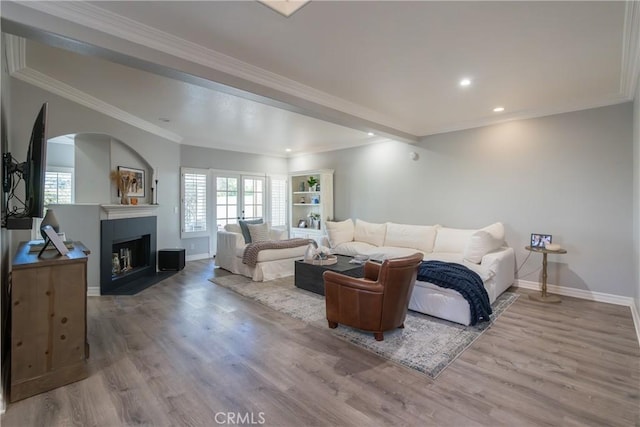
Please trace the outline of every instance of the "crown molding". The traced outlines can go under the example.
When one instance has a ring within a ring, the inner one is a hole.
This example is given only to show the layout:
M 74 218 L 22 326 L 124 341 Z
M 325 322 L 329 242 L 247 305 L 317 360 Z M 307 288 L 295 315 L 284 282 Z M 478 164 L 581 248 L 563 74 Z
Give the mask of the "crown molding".
M 381 113 L 314 88 L 208 48 L 157 29 L 82 1 L 58 2 L 40 1 L 26 1 L 19 4 L 47 14 L 153 49 L 245 80 L 330 108 L 414 135 L 410 125 L 391 118 Z
M 419 142 L 430 136 L 445 133 L 495 125 L 518 120 L 526 120 L 554 115 L 574 112 L 614 105 L 631 101 L 628 97 L 619 94 L 605 99 L 601 99 L 569 104 L 556 108 L 549 108 L 532 110 L 528 110 L 505 114 L 503 118 L 498 120 L 492 117 L 460 123 L 454 126 L 435 128 L 419 138 Z
M 89 108 L 138 128 L 166 139 L 180 144 L 183 140 L 182 136 L 169 131 L 118 108 L 75 88 L 38 71 L 26 67 L 12 73 L 11 76 L 25 82 Z
M 626 0 L 625 15 L 623 34 L 623 45 L 620 84 L 620 90 L 623 95 L 630 100 L 634 99 L 636 88 L 640 74 L 640 1 Z
M 7 62 L 9 73 L 12 74 L 26 67 L 26 42 L 24 38 L 6 33 L 5 36 L 5 45 Z

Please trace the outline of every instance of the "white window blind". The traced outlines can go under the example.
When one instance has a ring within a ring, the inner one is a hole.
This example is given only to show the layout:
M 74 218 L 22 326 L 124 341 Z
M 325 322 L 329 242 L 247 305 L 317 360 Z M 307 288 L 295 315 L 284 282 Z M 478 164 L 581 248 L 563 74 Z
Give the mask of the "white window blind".
M 286 178 L 272 177 L 271 180 L 271 223 L 272 227 L 286 227 L 287 219 L 287 203 L 286 199 L 287 195 L 287 182 Z
M 183 186 L 183 225 L 182 229 L 183 233 L 207 232 L 207 173 L 201 173 L 185 172 L 182 174 Z
M 45 205 L 54 204 L 68 204 L 73 203 L 73 172 L 53 171 L 47 170 L 45 174 L 45 178 L 44 199 Z

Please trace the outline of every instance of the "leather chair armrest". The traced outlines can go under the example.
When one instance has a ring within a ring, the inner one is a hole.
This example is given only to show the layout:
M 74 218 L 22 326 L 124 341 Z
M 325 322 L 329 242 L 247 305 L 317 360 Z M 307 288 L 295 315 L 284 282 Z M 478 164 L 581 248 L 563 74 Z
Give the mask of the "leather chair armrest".
M 381 264 L 375 262 L 367 261 L 364 266 L 364 278 L 374 281 L 377 281 L 379 276 L 381 265 Z
M 330 271 L 326 271 L 322 274 L 326 285 L 328 283 L 337 285 L 370 292 L 378 293 L 382 293 L 385 287 L 378 282 L 367 279 L 357 278 L 346 276 L 336 272 Z

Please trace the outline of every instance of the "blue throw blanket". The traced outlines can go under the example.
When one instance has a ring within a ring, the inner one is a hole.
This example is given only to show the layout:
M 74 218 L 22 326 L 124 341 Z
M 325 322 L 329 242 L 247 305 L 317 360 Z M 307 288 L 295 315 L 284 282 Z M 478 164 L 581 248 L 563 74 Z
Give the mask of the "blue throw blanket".
M 460 264 L 437 261 L 423 261 L 420 266 L 418 271 L 417 280 L 432 283 L 440 287 L 453 289 L 459 292 L 469 303 L 471 325 L 475 325 L 480 321 L 489 321 L 492 310 L 487 292 L 479 275 L 466 267 Z

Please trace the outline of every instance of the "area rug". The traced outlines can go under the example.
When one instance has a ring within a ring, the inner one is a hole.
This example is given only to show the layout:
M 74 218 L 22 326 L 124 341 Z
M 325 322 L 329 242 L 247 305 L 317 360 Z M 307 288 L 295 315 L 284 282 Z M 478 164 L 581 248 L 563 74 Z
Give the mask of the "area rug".
M 293 276 L 266 282 L 254 282 L 244 276 L 230 275 L 208 279 L 212 282 L 288 315 L 329 331 L 334 335 L 401 365 L 414 369 L 434 379 L 487 329 L 518 297 L 517 293 L 505 292 L 492 304 L 493 312 L 490 322 L 484 322 L 475 326 L 465 326 L 419 313 L 409 311 L 404 328 L 385 332 L 383 342 L 376 341 L 371 333 L 364 332 L 342 325 L 335 329 L 329 329 L 326 322 L 324 297 L 295 287 Z

